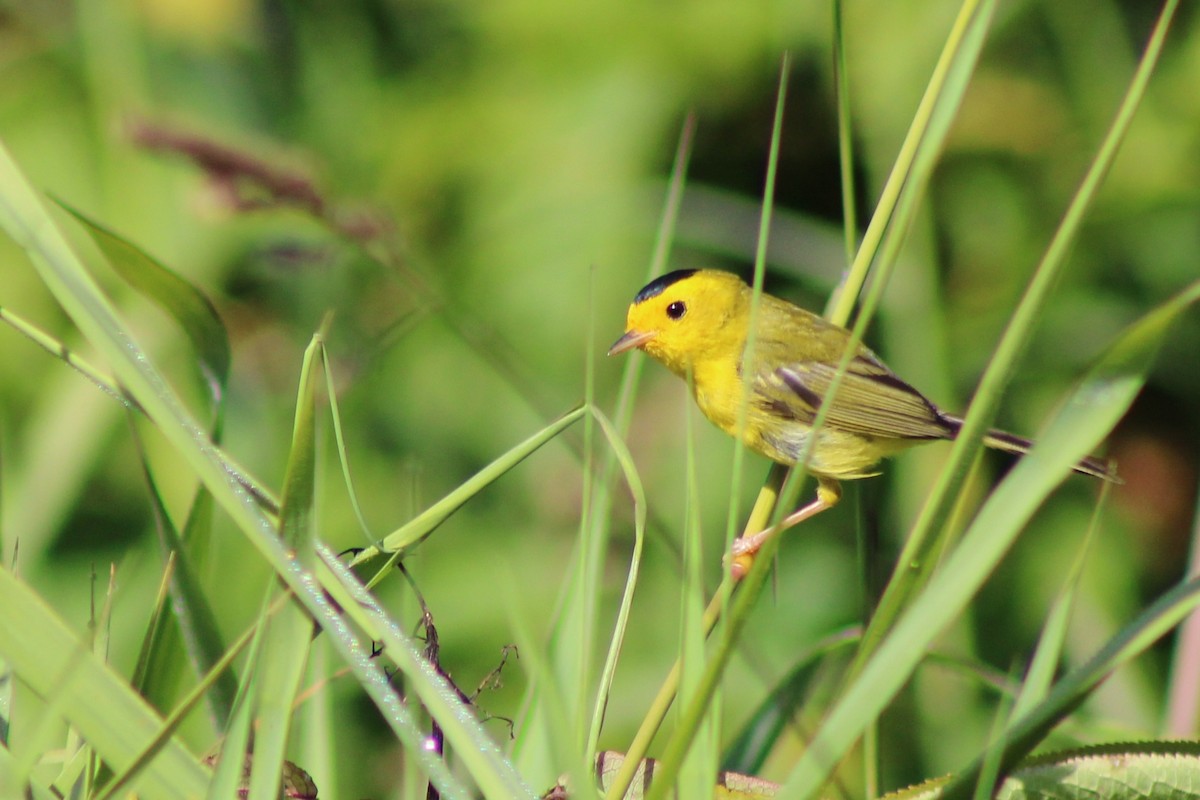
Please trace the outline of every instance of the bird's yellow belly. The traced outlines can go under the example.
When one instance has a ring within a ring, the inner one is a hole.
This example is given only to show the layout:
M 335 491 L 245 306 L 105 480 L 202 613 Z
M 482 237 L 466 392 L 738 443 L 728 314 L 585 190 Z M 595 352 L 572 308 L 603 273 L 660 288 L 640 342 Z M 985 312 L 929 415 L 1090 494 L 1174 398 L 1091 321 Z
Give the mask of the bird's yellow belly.
M 813 434 L 811 426 L 795 420 L 786 420 L 752 407 L 747 409 L 745 422 L 739 425 L 740 399 L 735 393 L 717 393 L 696 388 L 695 399 L 703 414 L 720 429 L 740 440 L 750 449 L 778 463 L 794 466 L 803 456 Z M 818 433 L 807 458 L 808 470 L 814 475 L 838 479 L 854 479 L 878 474 L 871 469 L 882 458 L 904 449 L 909 443 L 894 439 L 878 439 L 827 426 Z

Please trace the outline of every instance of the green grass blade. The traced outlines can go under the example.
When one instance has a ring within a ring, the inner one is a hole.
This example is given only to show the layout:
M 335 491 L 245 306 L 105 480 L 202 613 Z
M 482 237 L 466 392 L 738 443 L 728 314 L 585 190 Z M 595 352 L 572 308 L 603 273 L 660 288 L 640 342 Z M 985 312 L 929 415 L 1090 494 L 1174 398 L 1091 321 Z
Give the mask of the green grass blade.
M 1004 748 L 1000 771 L 1005 772 L 1037 746 L 1047 733 L 1089 696 L 1112 672 L 1143 653 L 1176 626 L 1200 604 L 1200 579 L 1193 579 L 1177 585 L 1148 607 L 1086 663 L 1063 677 L 1039 705 L 1016 721 L 1006 730 L 1004 740 L 996 746 Z M 980 764 L 975 762 L 958 775 L 945 787 L 944 798 L 966 798 L 980 773 Z M 1159 742 L 1149 746 L 1188 748 L 1191 742 Z
M 161 728 L 162 722 L 149 706 L 129 688 L 125 681 L 89 652 L 80 648 L 78 637 L 46 606 L 41 598 L 6 569 L 0 568 L 0 633 L 0 655 L 23 682 L 42 697 L 57 696 L 59 710 L 113 768 L 119 771 L 136 759 Z M 182 795 L 198 796 L 204 793 L 208 776 L 195 757 L 176 740 L 168 740 L 134 783 L 144 797 L 172 800 Z
M 756 774 L 761 771 L 771 750 L 786 730 L 802 715 L 815 722 L 836 681 L 835 674 L 848 663 L 851 654 L 847 650 L 859 641 L 861 630 L 858 625 L 825 637 L 799 654 L 789 672 L 777 683 L 726 748 L 722 763 L 722 768 L 737 773 Z
M 278 795 L 295 700 L 306 668 L 313 631 L 311 618 L 296 603 L 287 603 L 277 614 L 269 618 L 253 681 L 253 704 L 255 724 L 254 754 L 248 797 L 268 800 Z M 316 489 L 316 403 L 321 384 L 316 373 L 320 366 L 330 319 L 326 318 L 305 351 L 299 382 L 291 447 L 286 467 L 280 514 L 280 538 L 289 545 L 300 563 L 313 563 L 315 494 Z
M 834 380 L 829 389 L 830 397 L 837 393 L 843 376 L 879 305 L 897 259 L 975 67 L 994 14 L 996 0 L 966 0 L 960 9 L 910 127 L 855 258 L 843 281 L 827 303 L 827 316 L 837 324 L 846 325 L 869 272 L 873 272 L 873 279 L 853 326 Z M 777 522 L 788 509 L 796 508 L 805 470 L 792 469 L 781 492 L 782 502 L 776 509 L 771 522 Z M 827 402 L 814 420 L 814 428 L 819 429 L 824 422 Z M 871 647 L 871 639 L 867 637 L 863 645 Z M 880 626 L 873 623 L 867 633 Z
M 579 406 L 562 416 L 511 449 L 485 467 L 443 498 L 411 521 L 387 536 L 377 545 L 366 548 L 353 559 L 350 566 L 356 566 L 382 553 L 398 553 L 415 545 L 429 535 L 464 504 L 583 416 L 586 410 L 583 406 Z
M 597 409 L 590 408 L 606 437 L 634 498 L 634 544 L 625 584 L 606 659 L 600 675 L 599 685 L 585 752 L 595 753 L 617 665 L 628 624 L 634 594 L 636 589 L 645 537 L 647 506 L 645 492 L 631 454 L 611 421 Z
M 1066 641 L 1070 616 L 1083 574 L 1084 563 L 1100 526 L 1101 511 L 1107 507 L 1106 502 L 1113 484 L 1106 482 L 1101 491 L 1101 497 L 1093 514 L 1085 539 L 1081 544 L 1077 555 L 1066 575 L 1064 583 L 1047 616 L 1032 659 L 1011 712 L 1013 719 L 1022 716 L 1043 699 L 1054 679 Z
M 363 533 L 369 540 L 373 539 L 351 477 L 348 450 L 345 440 L 330 357 L 326 347 L 322 347 L 321 352 L 326 388 L 326 395 L 330 404 L 330 410 L 338 456 L 344 483 L 352 509 Z
M 103 791 L 95 800 L 105 800 L 118 795 L 141 769 L 143 763 L 148 763 L 191 712 L 208 694 L 219 678 L 231 668 L 234 661 L 252 641 L 256 641 L 261 627 L 258 623 L 239 638 L 211 669 L 171 711 L 157 735 L 123 773 L 116 774 L 113 781 L 105 786 Z M 228 732 L 232 727 L 227 719 L 222 730 Z M 227 796 L 220 793 L 218 784 L 215 796 Z M 210 783 L 210 793 L 214 793 L 214 786 Z M 240 683 L 236 690 L 243 691 Z M 233 704 L 236 709 L 237 700 L 236 696 Z
M 1120 419 L 1140 390 L 1154 355 L 1171 322 L 1200 297 L 1200 281 L 1142 319 L 1119 338 L 1058 413 L 1037 445 L 1014 468 L 988 499 L 957 547 L 922 593 L 899 618 L 834 709 L 785 784 L 784 798 L 812 797 L 860 734 L 882 711 L 912 674 L 935 637 L 963 610 L 1006 553 L 1041 502 L 1067 476 L 1078 459 L 1092 450 Z
M 142 470 L 163 558 L 172 565 L 167 582 L 178 632 L 196 675 L 207 673 L 227 650 L 212 608 L 183 539 L 174 526 L 150 469 L 136 426 L 130 425 L 141 457 Z M 171 669 L 168 664 L 175 656 L 172 646 L 177 641 L 168 617 L 159 617 L 148 639 L 152 644 L 144 653 L 143 672 L 135 671 L 134 683 L 149 699 L 161 695 Z M 228 719 L 236 692 L 237 678 L 231 671 L 219 674 L 208 699 L 218 725 L 222 728 Z M 189 527 L 206 525 L 211 503 L 208 493 L 201 489 L 196 498 L 188 522 Z
M 64 343 L 45 332 L 40 328 L 9 309 L 0 308 L 0 318 L 35 344 L 66 363 L 103 391 L 119 401 L 126 404 L 131 401 L 120 392 L 115 378 L 68 348 Z

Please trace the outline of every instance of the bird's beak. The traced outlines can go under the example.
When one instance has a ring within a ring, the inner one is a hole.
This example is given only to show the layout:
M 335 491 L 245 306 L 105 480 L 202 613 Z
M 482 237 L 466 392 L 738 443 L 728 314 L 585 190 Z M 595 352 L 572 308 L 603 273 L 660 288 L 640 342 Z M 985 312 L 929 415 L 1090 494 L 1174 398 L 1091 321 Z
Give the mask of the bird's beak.
M 610 348 L 607 353 L 608 356 L 616 355 L 632 349 L 640 347 L 655 336 L 654 331 L 646 332 L 642 332 L 634 330 L 629 330 L 618 339 Z

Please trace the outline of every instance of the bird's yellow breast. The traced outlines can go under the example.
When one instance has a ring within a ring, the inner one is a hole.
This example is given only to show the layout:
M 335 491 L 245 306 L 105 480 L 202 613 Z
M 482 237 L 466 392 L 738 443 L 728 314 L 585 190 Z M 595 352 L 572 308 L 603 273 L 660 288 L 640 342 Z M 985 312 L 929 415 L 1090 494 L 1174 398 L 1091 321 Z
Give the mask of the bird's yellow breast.
M 738 374 L 735 362 L 711 359 L 693 364 L 694 398 L 704 416 L 724 432 L 739 439 L 751 450 L 775 462 L 790 465 L 797 464 L 814 432 L 808 423 L 782 417 L 778 413 L 755 402 L 753 387 L 748 387 Z M 839 479 L 854 479 L 878 474 L 871 470 L 881 459 L 907 447 L 909 443 L 866 436 L 824 425 L 808 455 L 808 469 L 814 475 Z

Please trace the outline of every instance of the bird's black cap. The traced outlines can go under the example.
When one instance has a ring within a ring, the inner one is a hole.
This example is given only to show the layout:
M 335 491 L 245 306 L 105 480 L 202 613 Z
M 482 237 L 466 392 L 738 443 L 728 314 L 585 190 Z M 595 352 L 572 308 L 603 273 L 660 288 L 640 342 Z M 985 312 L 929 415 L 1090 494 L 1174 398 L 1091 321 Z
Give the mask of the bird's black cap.
M 642 288 L 634 298 L 634 303 L 639 304 L 662 293 L 667 287 L 698 272 L 696 269 L 681 269 L 663 275 L 655 279 Z

